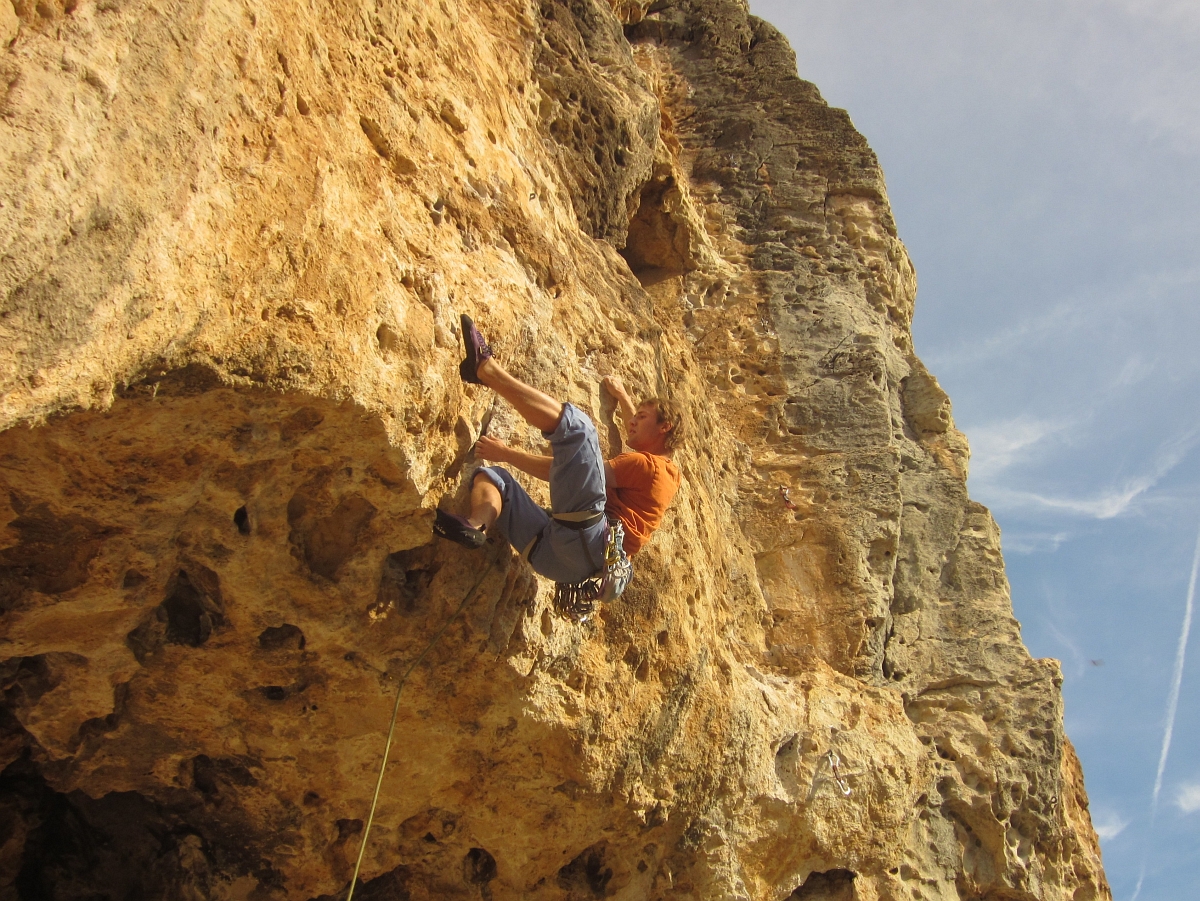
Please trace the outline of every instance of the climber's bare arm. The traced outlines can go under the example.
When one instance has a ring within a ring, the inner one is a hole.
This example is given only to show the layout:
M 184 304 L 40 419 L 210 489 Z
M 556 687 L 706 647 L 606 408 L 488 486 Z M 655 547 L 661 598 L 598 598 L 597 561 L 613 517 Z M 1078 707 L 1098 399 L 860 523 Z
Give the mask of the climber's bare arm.
M 552 457 L 532 454 L 517 450 L 494 438 L 482 436 L 475 445 L 475 457 L 490 461 L 509 464 L 530 475 L 543 480 L 549 480 Z
M 631 399 L 625 389 L 619 376 L 610 376 L 602 377 L 601 386 L 617 401 L 619 414 L 623 423 L 627 423 L 634 416 L 636 409 Z

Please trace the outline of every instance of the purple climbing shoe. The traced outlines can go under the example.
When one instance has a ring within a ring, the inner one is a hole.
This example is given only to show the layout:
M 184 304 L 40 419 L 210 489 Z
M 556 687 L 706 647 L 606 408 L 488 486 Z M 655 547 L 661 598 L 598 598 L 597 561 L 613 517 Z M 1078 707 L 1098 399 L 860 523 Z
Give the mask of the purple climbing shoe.
M 477 374 L 477 367 L 485 360 L 493 356 L 492 351 L 469 316 L 462 314 L 461 319 L 461 326 L 462 336 L 466 350 L 465 358 L 460 364 L 460 377 L 465 382 L 476 384 L 483 384 Z
M 434 528 L 435 534 L 471 549 L 476 549 L 482 547 L 486 541 L 486 536 L 482 530 L 476 529 L 464 518 L 438 509 L 436 513 Z

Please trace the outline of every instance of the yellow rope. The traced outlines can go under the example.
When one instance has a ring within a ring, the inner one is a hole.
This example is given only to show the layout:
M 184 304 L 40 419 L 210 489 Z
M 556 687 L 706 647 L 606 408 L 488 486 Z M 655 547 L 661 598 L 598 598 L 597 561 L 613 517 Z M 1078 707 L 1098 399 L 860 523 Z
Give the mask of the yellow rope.
M 443 635 L 450 624 L 464 609 L 494 565 L 494 560 L 483 572 L 459 605 L 447 618 L 422 652 L 410 665 L 399 680 L 393 709 L 382 761 L 368 817 L 346 901 L 352 901 L 377 804 L 393 739 L 398 714 L 401 692 L 407 679 Z

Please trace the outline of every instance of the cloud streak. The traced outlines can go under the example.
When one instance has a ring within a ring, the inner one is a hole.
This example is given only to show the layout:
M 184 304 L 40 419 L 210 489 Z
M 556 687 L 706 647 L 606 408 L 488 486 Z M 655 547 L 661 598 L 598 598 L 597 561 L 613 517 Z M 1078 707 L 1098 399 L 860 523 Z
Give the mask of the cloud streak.
M 972 450 L 971 471 L 977 481 L 988 479 L 1007 469 L 1045 439 L 1062 429 L 1063 425 L 1040 420 L 1019 418 L 966 429 Z
M 1187 644 L 1191 625 L 1197 575 L 1200 568 L 1200 533 L 1198 533 L 1186 600 L 1184 618 L 1177 646 L 1177 651 L 1169 696 L 1167 717 L 1161 753 L 1155 780 L 1152 798 L 1152 813 L 1156 810 L 1161 792 L 1162 781 L 1170 747 L 1177 710 L 1185 660 Z
M 1003 549 L 1006 554 L 1011 553 L 1025 555 L 1044 552 L 1053 552 L 1072 537 L 1072 533 L 1068 531 L 1046 532 L 1004 531 L 1002 537 Z
M 1111 519 L 1123 513 L 1140 496 L 1154 486 L 1164 473 L 1153 476 L 1145 476 L 1132 480 L 1122 487 L 1108 491 L 1097 497 L 1086 499 L 1060 498 L 1027 491 L 1005 490 L 995 491 L 991 493 L 1007 502 L 1009 506 L 1034 506 L 1077 514 L 1100 520 Z
M 1178 643 L 1168 700 L 1167 713 L 1162 746 L 1151 799 L 1151 831 L 1156 816 L 1165 768 L 1169 754 L 1177 711 L 1187 646 L 1191 625 L 1197 575 L 1200 570 L 1200 532 L 1198 532 L 1186 599 L 1184 617 Z M 1145 878 L 1147 853 L 1143 858 L 1137 884 L 1131 900 L 1136 901 L 1140 893 Z M 1198 807 L 1200 805 L 1200 797 L 1196 797 Z
M 1050 496 L 1035 492 L 988 485 L 984 492 L 992 505 L 999 507 L 1038 507 L 1072 513 L 1100 520 L 1111 519 L 1123 513 L 1140 497 L 1153 488 L 1185 458 L 1195 444 L 1197 431 L 1194 429 L 1179 438 L 1167 443 L 1160 451 L 1153 469 L 1149 472 L 1128 480 L 1119 486 L 1113 487 L 1092 498 L 1075 498 Z M 1020 443 L 1014 438 L 1013 445 L 1018 449 L 1028 446 L 1030 442 Z

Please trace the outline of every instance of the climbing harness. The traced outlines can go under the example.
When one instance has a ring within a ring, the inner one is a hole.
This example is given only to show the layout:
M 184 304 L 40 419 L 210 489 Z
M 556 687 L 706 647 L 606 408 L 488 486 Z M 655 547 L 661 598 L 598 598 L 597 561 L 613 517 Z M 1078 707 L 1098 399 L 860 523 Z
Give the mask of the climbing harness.
M 595 610 L 596 602 L 607 603 L 621 596 L 632 576 L 633 568 L 624 550 L 624 526 L 618 518 L 607 515 L 607 530 L 603 565 L 597 565 L 586 543 L 581 541 L 586 557 L 596 575 L 582 581 L 570 583 L 556 582 L 552 605 L 560 615 L 579 623 L 585 622 Z M 607 514 L 597 512 L 551 513 L 552 518 L 569 529 L 581 531 L 599 522 Z
M 346 900 L 352 901 L 380 793 L 397 721 L 401 692 L 409 676 L 438 642 L 451 623 L 465 608 L 494 566 L 494 562 L 489 564 L 455 610 L 448 616 L 426 646 L 410 665 L 399 680 L 393 709 L 382 761 L 367 821 Z

